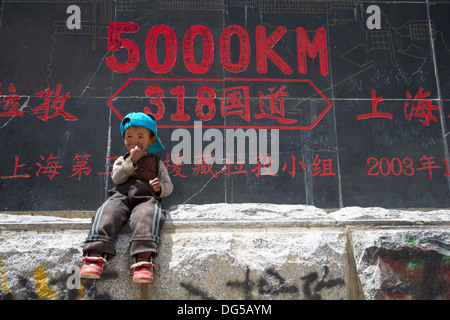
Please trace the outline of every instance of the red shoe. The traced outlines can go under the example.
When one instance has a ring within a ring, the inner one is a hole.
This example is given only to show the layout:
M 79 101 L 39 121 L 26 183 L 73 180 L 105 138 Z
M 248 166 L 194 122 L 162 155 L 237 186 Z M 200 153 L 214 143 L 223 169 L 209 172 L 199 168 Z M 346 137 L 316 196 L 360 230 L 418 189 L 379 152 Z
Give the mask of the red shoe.
M 80 271 L 80 278 L 95 279 L 99 279 L 102 273 L 103 269 L 103 264 L 107 262 L 103 257 L 89 256 L 87 256 L 82 259 L 85 263 L 82 267 Z
M 143 262 L 139 262 L 132 265 L 131 268 L 134 268 L 133 281 L 135 283 L 151 283 L 153 279 L 153 267 L 152 263 L 145 261 L 141 261 Z

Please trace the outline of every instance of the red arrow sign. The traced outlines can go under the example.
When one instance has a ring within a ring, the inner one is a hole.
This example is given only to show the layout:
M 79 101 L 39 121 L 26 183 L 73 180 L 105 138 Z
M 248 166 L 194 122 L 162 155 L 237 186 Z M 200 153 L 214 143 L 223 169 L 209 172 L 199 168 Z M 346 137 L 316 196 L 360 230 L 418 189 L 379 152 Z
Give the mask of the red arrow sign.
M 239 128 L 301 130 L 312 130 L 332 107 L 331 103 L 315 85 L 309 79 L 237 78 L 205 79 L 193 78 L 129 78 L 107 102 L 109 106 L 121 121 L 127 112 L 140 111 L 153 114 L 157 120 L 159 128 L 194 128 L 193 121 L 202 120 L 204 128 Z M 122 103 L 128 99 L 133 99 L 133 104 Z M 313 109 L 308 116 L 301 116 L 308 112 L 307 108 Z M 313 106 L 307 105 L 310 100 L 315 101 Z M 222 117 L 219 122 L 213 120 Z M 233 124 L 222 124 L 226 122 Z

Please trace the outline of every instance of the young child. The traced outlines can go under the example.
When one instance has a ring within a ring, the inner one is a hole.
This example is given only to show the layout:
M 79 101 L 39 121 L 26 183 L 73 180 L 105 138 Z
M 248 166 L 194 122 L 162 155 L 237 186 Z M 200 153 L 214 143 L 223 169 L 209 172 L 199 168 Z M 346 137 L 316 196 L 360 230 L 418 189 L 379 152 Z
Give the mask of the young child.
M 160 202 L 161 198 L 168 196 L 173 191 L 173 186 L 165 164 L 153 153 L 165 149 L 157 135 L 156 122 L 152 115 L 141 113 L 129 113 L 122 121 L 120 127 L 127 153 L 116 160 L 113 166 L 111 177 L 116 186 L 108 192 L 110 196 L 97 211 L 92 219 L 90 231 L 83 247 L 84 261 L 80 276 L 84 278 L 96 279 L 100 278 L 105 263 L 116 254 L 114 242 L 123 225 L 129 221 L 131 230 L 130 253 L 134 260 L 134 264 L 130 267 L 134 268 L 133 281 L 137 283 L 147 283 L 153 281 L 153 271 L 152 256 L 158 252 L 159 234 L 165 218 L 162 212 Z

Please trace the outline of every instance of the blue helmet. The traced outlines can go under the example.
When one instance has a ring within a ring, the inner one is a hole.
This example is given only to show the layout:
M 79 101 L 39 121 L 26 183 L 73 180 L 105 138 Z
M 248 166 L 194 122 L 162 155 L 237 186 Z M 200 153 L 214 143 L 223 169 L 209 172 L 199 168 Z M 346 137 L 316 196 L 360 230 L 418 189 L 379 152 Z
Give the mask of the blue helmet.
M 152 131 L 156 138 L 156 142 L 147 149 L 148 153 L 154 153 L 161 150 L 164 150 L 164 147 L 161 142 L 157 135 L 157 125 L 155 120 L 153 116 L 149 114 L 147 114 L 140 112 L 134 112 L 130 113 L 124 117 L 120 125 L 121 133 L 123 138 L 125 131 L 128 127 L 137 126 L 144 127 Z

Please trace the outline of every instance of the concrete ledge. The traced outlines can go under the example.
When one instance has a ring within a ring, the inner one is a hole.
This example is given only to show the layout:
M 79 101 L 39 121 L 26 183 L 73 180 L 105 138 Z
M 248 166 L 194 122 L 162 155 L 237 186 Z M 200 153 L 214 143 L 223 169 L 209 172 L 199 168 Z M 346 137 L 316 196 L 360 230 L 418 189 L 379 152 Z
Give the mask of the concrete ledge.
M 77 275 L 81 262 L 81 248 L 90 226 L 90 218 L 94 212 L 79 212 L 37 213 L 33 215 L 6 213 L 0 215 L 0 298 L 9 299 L 330 299 L 450 299 L 450 210 L 433 210 L 429 211 L 350 207 L 330 212 L 312 206 L 259 204 L 213 204 L 209 205 L 185 205 L 169 208 L 161 239 L 161 250 L 155 262 L 155 276 L 152 285 L 132 284 L 128 246 L 130 236 L 128 226 L 124 227 L 116 242 L 118 255 L 108 263 L 101 280 L 80 280 Z

